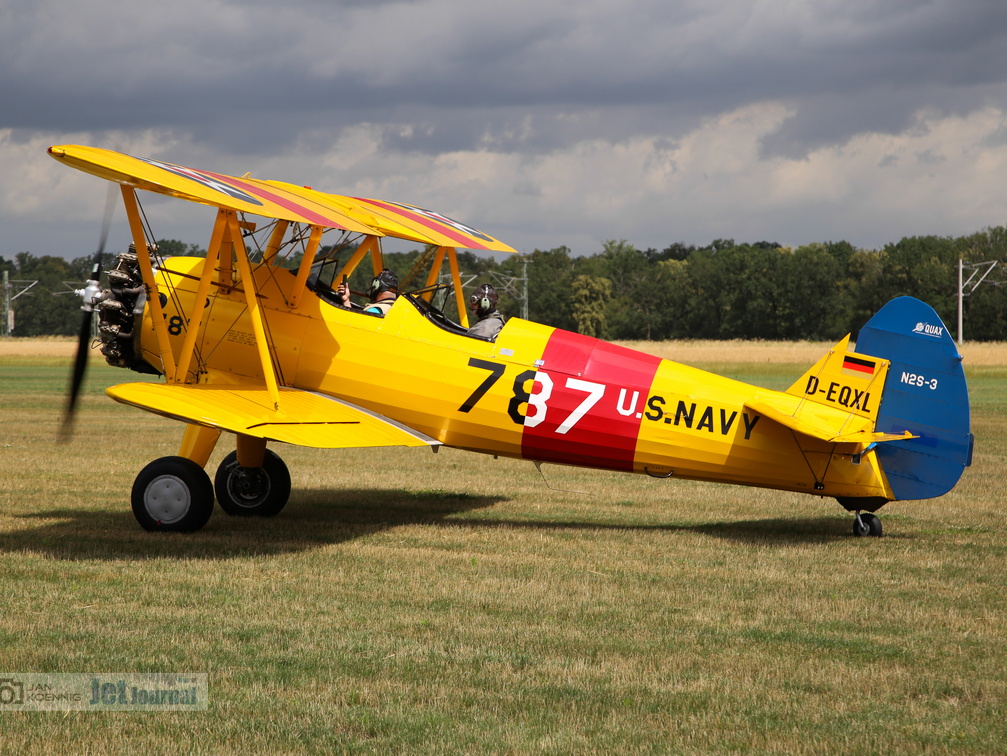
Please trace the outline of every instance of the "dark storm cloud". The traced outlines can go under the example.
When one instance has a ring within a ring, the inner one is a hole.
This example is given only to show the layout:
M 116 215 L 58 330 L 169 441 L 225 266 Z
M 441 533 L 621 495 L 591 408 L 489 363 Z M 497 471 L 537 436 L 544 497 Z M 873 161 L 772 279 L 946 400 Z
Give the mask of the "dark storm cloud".
M 357 122 L 418 124 L 410 136 L 395 132 L 396 145 L 420 150 L 465 149 L 488 143 L 500 150 L 536 149 L 564 138 L 611 137 L 613 131 L 636 132 L 655 117 L 685 126 L 729 108 L 770 99 L 786 101 L 796 113 L 765 146 L 767 154 L 797 155 L 824 143 L 840 143 L 862 130 L 901 130 L 921 107 L 969 109 L 990 98 L 1002 100 L 1007 60 L 1007 3 L 984 1 L 778 4 L 671 4 L 664 2 L 528 5 L 525 14 L 477 4 L 336 2 L 242 3 L 178 6 L 181 17 L 142 3 L 128 6 L 13 0 L 3 12 L 0 52 L 0 97 L 6 105 L 1 126 L 25 129 L 60 130 L 180 127 L 219 141 L 239 136 L 249 148 L 287 143 L 306 127 L 338 129 Z M 599 112 L 573 123 L 566 115 Z M 516 128 L 529 117 L 536 129 Z
M 975 185 L 973 166 L 916 137 L 947 117 L 991 113 L 954 133 L 960 155 L 1002 146 L 1007 102 L 1007 2 L 984 0 L 759 0 L 512 0 L 502 3 L 474 0 L 293 0 L 145 1 L 6 0 L 0 6 L 0 146 L 3 168 L 17 172 L 45 145 L 72 137 L 107 146 L 123 144 L 223 171 L 269 171 L 277 176 L 446 202 L 448 212 L 477 196 L 533 239 L 547 227 L 560 244 L 573 232 L 599 237 L 641 235 L 648 222 L 657 245 L 672 222 L 690 242 L 728 233 L 723 218 L 755 218 L 784 228 L 757 231 L 766 237 L 789 238 L 812 225 L 800 186 L 825 187 L 829 179 L 803 171 L 843 172 L 821 207 L 890 180 L 889 197 L 905 196 L 905 185 L 920 185 L 912 164 L 948 171 L 937 186 L 961 188 Z M 13 178 L 0 188 L 9 205 L 0 215 L 9 231 L 14 213 L 42 213 L 57 178 L 44 175 L 50 186 L 28 197 Z M 902 139 L 900 145 L 873 145 L 859 163 L 843 146 L 878 133 Z M 943 191 L 929 200 L 957 223 L 970 223 Z M 899 229 L 910 228 L 927 198 L 917 197 L 903 209 Z M 584 187 L 597 183 L 597 212 L 585 213 Z M 882 228 L 877 218 L 857 218 L 856 228 Z M 876 204 L 864 203 L 859 212 L 885 214 Z M 987 208 L 970 216 L 1000 222 Z M 609 197 L 634 197 L 626 209 Z M 977 198 L 999 196 L 991 184 Z M 472 193 L 452 189 L 472 181 Z

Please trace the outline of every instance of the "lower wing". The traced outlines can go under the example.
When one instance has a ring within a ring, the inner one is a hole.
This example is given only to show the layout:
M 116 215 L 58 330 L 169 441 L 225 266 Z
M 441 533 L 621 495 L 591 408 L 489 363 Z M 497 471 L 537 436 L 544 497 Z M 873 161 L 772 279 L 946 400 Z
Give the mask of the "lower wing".
M 318 448 L 351 448 L 393 446 L 439 446 L 441 442 L 400 423 L 358 406 L 326 395 L 287 387 L 280 387 L 280 410 L 276 410 L 266 387 L 235 385 L 195 385 L 140 383 L 130 383 L 110 387 L 105 391 L 112 399 L 165 417 L 234 433 L 281 442 Z

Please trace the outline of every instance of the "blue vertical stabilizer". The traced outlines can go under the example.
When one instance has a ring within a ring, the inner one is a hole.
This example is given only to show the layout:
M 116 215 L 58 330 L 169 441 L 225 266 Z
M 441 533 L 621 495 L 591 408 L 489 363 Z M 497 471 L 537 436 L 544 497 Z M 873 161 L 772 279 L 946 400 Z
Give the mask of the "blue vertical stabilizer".
M 856 352 L 891 360 L 877 417 L 876 431 L 897 433 L 907 430 L 920 437 L 912 440 L 879 443 L 875 451 L 897 500 L 931 498 L 950 492 L 971 460 L 973 438 L 970 432 L 970 413 L 968 393 L 962 362 L 953 338 L 933 308 L 915 298 L 901 297 L 889 302 L 860 330 Z

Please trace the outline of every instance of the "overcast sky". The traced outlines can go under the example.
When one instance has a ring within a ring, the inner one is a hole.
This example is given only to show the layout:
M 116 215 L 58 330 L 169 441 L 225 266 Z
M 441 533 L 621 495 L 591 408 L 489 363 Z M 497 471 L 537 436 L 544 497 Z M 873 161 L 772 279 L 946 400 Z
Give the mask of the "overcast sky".
M 414 203 L 484 229 L 523 252 L 566 245 L 577 254 L 593 254 L 610 238 L 657 249 L 678 241 L 703 245 L 716 238 L 800 244 L 841 239 L 871 249 L 913 234 L 961 235 L 1007 222 L 1007 3 L 1002 0 L 461 0 L 88 0 L 2 0 L 0 15 L 0 257 L 24 251 L 75 257 L 92 253 L 98 241 L 106 193 L 103 181 L 58 164 L 45 153 L 50 144 L 87 144 L 229 174 L 290 181 L 330 192 Z M 213 211 L 142 195 L 155 235 L 206 246 Z M 124 249 L 129 236 L 119 207 L 109 249 Z

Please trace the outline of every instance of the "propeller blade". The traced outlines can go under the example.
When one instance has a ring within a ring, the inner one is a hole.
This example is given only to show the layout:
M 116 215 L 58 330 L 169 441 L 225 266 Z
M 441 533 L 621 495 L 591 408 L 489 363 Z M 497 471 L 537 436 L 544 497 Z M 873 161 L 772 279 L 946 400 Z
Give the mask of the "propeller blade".
M 89 341 L 91 336 L 91 330 L 93 314 L 93 310 L 89 309 L 84 311 L 82 318 L 75 357 L 71 375 L 70 387 L 66 411 L 66 419 L 70 420 L 75 410 L 77 400 L 86 371 Z
M 102 265 L 102 258 L 107 240 L 114 211 L 114 203 L 115 183 L 109 186 L 103 223 L 98 248 L 95 254 L 90 277 L 85 288 L 76 291 L 83 299 L 82 309 L 83 313 L 75 357 L 71 373 L 67 402 L 60 434 L 60 441 L 67 441 L 72 434 L 73 423 L 77 402 L 86 372 L 89 344 L 94 311 L 97 297 L 101 294 L 100 282 Z

